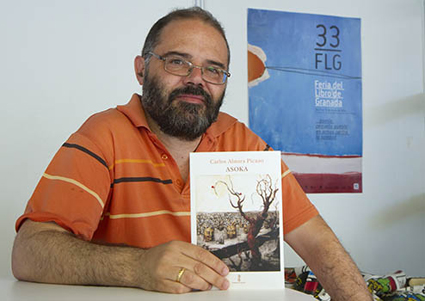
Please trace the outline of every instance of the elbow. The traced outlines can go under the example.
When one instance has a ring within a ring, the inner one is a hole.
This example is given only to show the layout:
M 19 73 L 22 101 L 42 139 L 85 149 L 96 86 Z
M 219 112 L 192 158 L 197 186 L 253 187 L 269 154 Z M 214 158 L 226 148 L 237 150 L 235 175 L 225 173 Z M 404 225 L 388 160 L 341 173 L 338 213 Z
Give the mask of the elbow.
M 15 242 L 12 250 L 11 265 L 12 272 L 14 277 L 18 280 L 25 280 L 23 268 L 24 268 L 22 264 L 23 261 L 20 255 L 19 248 L 17 245 L 17 239 L 15 239 Z
M 21 226 L 15 238 L 12 250 L 11 265 L 12 272 L 15 278 L 19 280 L 39 282 L 45 282 L 51 280 L 47 275 L 49 268 L 53 256 L 48 252 L 49 248 L 48 238 L 59 232 L 67 232 L 55 224 L 51 223 L 40 223 L 27 220 Z
M 34 263 L 34 253 L 33 249 L 32 244 L 33 233 L 29 232 L 26 226 L 28 225 L 23 225 L 19 230 L 15 238 L 12 250 L 11 261 L 11 269 L 14 277 L 19 280 L 30 281 L 32 280 L 32 271 L 36 271 L 36 267 L 33 267 Z
M 20 266 L 18 266 L 12 257 L 12 265 L 11 267 L 13 276 L 18 280 L 25 281 L 26 279 L 22 270 Z
M 25 247 L 18 234 L 15 240 L 12 251 L 11 262 L 11 267 L 13 275 L 17 280 L 30 280 L 28 274 L 28 265 L 27 263 L 28 261 L 26 257 L 25 251 Z

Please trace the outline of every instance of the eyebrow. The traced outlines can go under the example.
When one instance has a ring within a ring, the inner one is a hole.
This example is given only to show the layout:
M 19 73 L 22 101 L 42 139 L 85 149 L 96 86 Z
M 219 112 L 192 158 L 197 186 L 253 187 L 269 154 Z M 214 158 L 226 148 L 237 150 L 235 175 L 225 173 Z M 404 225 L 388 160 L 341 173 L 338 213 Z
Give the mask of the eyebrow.
M 186 53 L 184 53 L 176 51 L 169 51 L 162 55 L 164 57 L 166 57 L 170 55 L 175 55 L 180 56 L 188 60 L 189 60 L 193 57 L 190 54 Z M 211 65 L 215 65 L 224 70 L 226 70 L 226 68 L 224 64 L 213 60 L 207 60 L 206 62 Z

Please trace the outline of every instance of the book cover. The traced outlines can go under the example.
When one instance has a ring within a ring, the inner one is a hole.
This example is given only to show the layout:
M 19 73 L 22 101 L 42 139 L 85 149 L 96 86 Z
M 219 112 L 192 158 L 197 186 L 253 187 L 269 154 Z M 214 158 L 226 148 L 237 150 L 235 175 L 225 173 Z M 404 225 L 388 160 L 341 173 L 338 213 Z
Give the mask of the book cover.
M 231 271 L 228 277 L 232 288 L 284 288 L 283 232 L 282 227 L 281 163 L 280 152 L 272 151 L 263 152 L 228 152 L 190 153 L 191 216 L 192 243 L 207 249 L 226 263 Z

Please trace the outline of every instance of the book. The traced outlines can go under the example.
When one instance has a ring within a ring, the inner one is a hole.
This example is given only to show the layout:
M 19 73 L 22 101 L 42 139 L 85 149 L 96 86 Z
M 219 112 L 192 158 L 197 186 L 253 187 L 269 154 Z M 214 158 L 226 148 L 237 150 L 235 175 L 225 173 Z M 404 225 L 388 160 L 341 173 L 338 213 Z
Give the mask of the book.
M 282 216 L 281 161 L 280 152 L 273 151 L 257 152 L 220 152 L 190 153 L 191 220 L 191 231 L 192 243 L 208 250 L 221 259 L 231 269 L 228 278 L 232 288 L 273 289 L 284 288 L 284 266 Z

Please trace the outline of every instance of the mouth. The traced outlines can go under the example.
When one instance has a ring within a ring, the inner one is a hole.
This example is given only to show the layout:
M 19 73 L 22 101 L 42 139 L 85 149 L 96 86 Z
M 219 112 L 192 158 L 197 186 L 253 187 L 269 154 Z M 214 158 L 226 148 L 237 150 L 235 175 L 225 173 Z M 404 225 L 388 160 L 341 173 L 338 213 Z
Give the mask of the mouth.
M 202 95 L 186 94 L 181 94 L 176 97 L 177 100 L 182 101 L 189 103 L 198 104 L 205 104 L 205 100 L 203 96 Z

